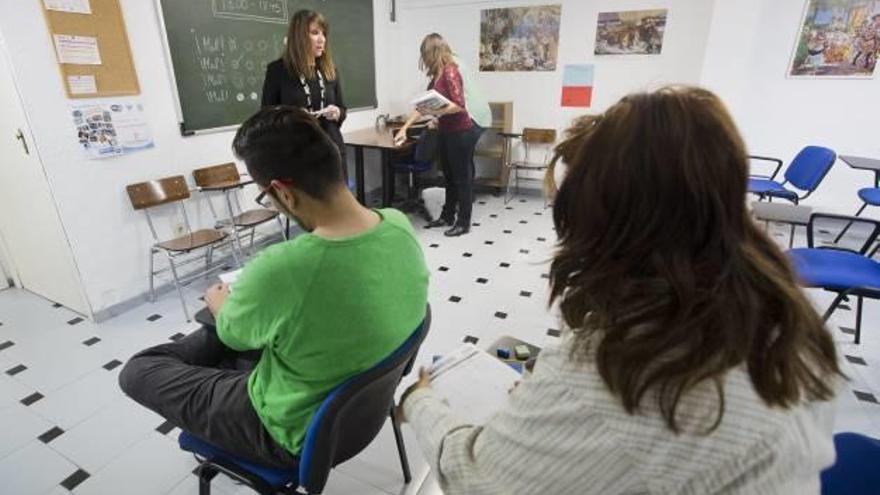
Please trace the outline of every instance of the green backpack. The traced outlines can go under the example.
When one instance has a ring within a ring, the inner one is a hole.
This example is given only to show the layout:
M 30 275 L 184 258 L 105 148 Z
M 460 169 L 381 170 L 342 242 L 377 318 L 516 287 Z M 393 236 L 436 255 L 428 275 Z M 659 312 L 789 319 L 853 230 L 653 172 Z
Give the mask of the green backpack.
M 492 115 L 490 107 L 487 100 L 478 85 L 474 80 L 474 76 L 466 64 L 458 57 L 454 57 L 454 61 L 458 66 L 463 82 L 464 88 L 466 108 L 471 118 L 480 126 L 484 128 L 490 127 L 492 123 Z

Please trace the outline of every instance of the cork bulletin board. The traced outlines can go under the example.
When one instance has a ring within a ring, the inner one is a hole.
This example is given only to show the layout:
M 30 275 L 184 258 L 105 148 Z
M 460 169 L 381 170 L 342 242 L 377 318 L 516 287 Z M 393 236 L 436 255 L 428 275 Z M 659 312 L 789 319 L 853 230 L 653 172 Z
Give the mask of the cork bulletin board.
M 132 59 L 130 46 L 122 14 L 118 0 L 40 0 L 45 16 L 50 36 L 58 61 L 67 96 L 73 99 L 133 95 L 140 94 L 138 78 Z

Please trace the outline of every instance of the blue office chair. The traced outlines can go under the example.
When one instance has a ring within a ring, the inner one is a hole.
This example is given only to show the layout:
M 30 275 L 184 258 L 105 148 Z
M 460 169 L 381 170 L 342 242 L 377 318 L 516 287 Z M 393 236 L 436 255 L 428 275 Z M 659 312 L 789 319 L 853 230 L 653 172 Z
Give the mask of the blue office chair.
M 842 302 L 852 296 L 857 297 L 855 343 L 859 345 L 860 339 L 863 298 L 880 299 L 880 262 L 873 259 L 880 246 L 876 247 L 869 252 L 880 233 L 880 222 L 866 218 L 817 213 L 813 213 L 807 227 L 808 248 L 789 249 L 788 254 L 802 285 L 813 288 L 820 288 L 838 294 L 822 318 L 826 321 Z M 837 222 L 846 222 L 851 225 L 864 227 L 850 230 L 858 234 L 857 245 L 849 250 L 838 245 L 815 248 L 815 235 L 816 221 L 822 219 L 831 220 Z
M 347 380 L 333 390 L 325 399 L 309 424 L 298 465 L 285 470 L 263 466 L 222 450 L 187 432 L 182 432 L 179 438 L 180 447 L 195 454 L 200 461 L 198 470 L 200 495 L 209 495 L 211 481 L 220 471 L 244 483 L 261 494 L 291 494 L 295 493 L 320 494 L 333 467 L 355 456 L 373 441 L 390 415 L 405 482 L 411 482 L 411 474 L 399 425 L 393 414 L 394 393 L 402 377 L 410 372 L 419 348 L 430 328 L 431 312 L 428 305 L 424 321 L 404 343 L 390 355 L 372 368 Z
M 880 490 L 880 440 L 875 439 L 855 433 L 840 433 L 834 436 L 834 440 L 837 457 L 835 464 L 821 473 L 821 495 L 876 495 Z
M 408 177 L 408 190 L 406 199 L 395 207 L 403 211 L 416 213 L 422 216 L 426 221 L 430 222 L 432 218 L 420 197 L 420 185 L 417 179 L 418 175 L 428 172 L 433 168 L 433 162 L 436 155 L 438 143 L 438 135 L 435 130 L 423 129 L 415 139 L 416 141 L 412 154 L 394 163 L 393 168 L 396 173 L 405 173 Z
M 811 194 L 819 185 L 837 159 L 836 153 L 831 149 L 815 146 L 807 146 L 801 150 L 791 163 L 785 172 L 783 183 L 775 180 L 782 166 L 782 160 L 761 156 L 750 156 L 751 160 L 768 161 L 778 164 L 771 176 L 751 175 L 748 183 L 748 192 L 758 196 L 759 200 L 777 198 L 783 199 L 797 204 Z M 805 194 L 799 195 L 798 191 L 785 188 L 788 183 Z

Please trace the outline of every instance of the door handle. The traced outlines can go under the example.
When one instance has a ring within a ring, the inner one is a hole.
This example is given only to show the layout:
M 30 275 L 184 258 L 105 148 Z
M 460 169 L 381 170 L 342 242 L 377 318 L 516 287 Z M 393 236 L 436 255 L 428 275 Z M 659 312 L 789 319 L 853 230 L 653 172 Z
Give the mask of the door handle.
M 20 141 L 23 147 L 25 154 L 29 155 L 29 148 L 26 141 L 25 137 L 21 129 L 18 129 L 18 131 L 16 135 L 16 139 Z

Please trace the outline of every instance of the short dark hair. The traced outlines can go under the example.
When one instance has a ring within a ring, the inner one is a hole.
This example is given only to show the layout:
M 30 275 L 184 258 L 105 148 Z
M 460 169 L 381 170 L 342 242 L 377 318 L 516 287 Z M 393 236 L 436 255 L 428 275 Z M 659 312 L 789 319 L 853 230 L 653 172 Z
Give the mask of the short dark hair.
M 321 128 L 317 120 L 302 109 L 290 106 L 270 106 L 262 109 L 243 123 L 237 132 L 233 142 L 233 150 L 237 157 L 244 161 L 251 176 L 255 182 L 265 187 L 273 180 L 289 180 L 295 188 L 319 200 L 325 199 L 335 186 L 342 184 L 341 158 L 337 146 Z

